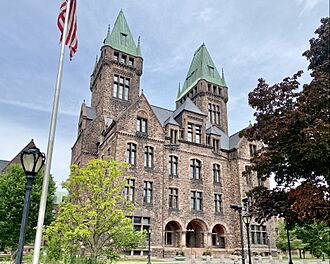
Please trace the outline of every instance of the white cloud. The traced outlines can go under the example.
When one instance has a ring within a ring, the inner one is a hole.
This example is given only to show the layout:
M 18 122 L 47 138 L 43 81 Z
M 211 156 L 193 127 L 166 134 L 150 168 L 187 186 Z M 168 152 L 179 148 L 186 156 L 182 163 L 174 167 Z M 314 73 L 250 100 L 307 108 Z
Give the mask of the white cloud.
M 321 0 L 296 0 L 300 6 L 301 4 L 302 6 L 302 10 L 300 11 L 299 16 L 300 17 L 305 14 L 309 12 L 314 9 L 315 6 L 318 5 Z

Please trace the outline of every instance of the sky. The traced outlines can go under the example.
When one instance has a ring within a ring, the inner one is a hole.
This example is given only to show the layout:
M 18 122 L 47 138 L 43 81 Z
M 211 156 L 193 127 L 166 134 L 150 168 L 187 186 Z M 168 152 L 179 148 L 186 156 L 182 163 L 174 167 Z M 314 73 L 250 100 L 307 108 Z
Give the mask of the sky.
M 78 37 L 79 45 L 78 50 L 71 63 L 66 49 L 53 158 L 51 172 L 58 186 L 68 177 L 72 147 L 77 136 L 77 125 L 81 104 L 84 98 L 89 105 L 91 94 L 89 88 L 90 77 L 95 61 L 106 35 L 108 24 L 112 27 L 121 8 L 122 8 L 135 40 L 141 35 L 141 46 L 144 63 L 144 72 L 141 79 L 141 88 L 151 104 L 174 110 L 179 81 L 183 84 L 195 50 L 204 42 L 219 72 L 223 67 L 229 94 L 228 109 L 229 130 L 231 135 L 247 126 L 249 121 L 253 121 L 253 110 L 248 104 L 248 93 L 256 87 L 258 78 L 264 78 L 270 84 L 276 83 L 302 69 L 305 73 L 299 81 L 306 84 L 310 79 L 307 69 L 308 61 L 300 55 L 309 47 L 309 42 L 320 23 L 320 19 L 329 15 L 329 5 L 328 0 L 201 0 L 138 0 L 107 0 L 87 1 L 77 0 Z M 56 24 L 59 11 L 60 1 L 48 0 L 49 1 L 30 0 L 28 1 L 0 1 L 0 8 L 0 160 L 10 160 L 33 138 L 36 144 L 44 153 L 47 149 L 48 138 L 60 49 L 59 40 L 59 31 Z

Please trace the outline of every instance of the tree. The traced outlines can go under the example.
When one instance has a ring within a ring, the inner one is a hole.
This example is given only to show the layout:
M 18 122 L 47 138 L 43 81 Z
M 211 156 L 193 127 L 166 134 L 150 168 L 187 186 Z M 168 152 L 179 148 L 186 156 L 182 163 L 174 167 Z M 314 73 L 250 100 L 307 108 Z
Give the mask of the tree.
M 310 250 L 312 254 L 318 258 L 324 253 L 328 255 L 330 254 L 330 230 L 329 226 L 324 223 L 318 223 L 314 222 L 314 223 L 301 227 L 297 226 L 295 229 L 295 232 L 296 236 L 306 244 L 306 249 Z
M 277 226 L 277 232 L 278 234 L 276 240 L 276 247 L 281 250 L 283 251 L 287 251 L 288 250 L 288 246 L 287 233 L 284 221 L 283 220 L 279 220 Z M 295 229 L 290 233 L 290 238 L 291 248 L 299 250 L 299 251 L 307 249 L 309 244 L 302 240 L 303 239 L 298 238 L 298 234 L 297 236 L 296 231 Z
M 310 222 L 314 219 L 321 221 L 329 220 L 330 199 L 329 195 L 330 177 L 330 115 L 329 111 L 330 107 L 330 48 L 329 44 L 330 32 L 330 18 L 321 19 L 321 25 L 315 32 L 319 36 L 310 40 L 310 49 L 302 53 L 310 62 L 308 69 L 311 70 L 312 81 L 301 88 L 298 79 L 303 71 L 299 71 L 291 77 L 284 78 L 279 84 L 268 85 L 265 80 L 259 79 L 258 85 L 249 95 L 249 103 L 255 110 L 256 123 L 245 130 L 240 134 L 251 140 L 258 140 L 264 142 L 264 147 L 258 151 L 252 160 L 254 164 L 252 168 L 260 178 L 265 179 L 273 176 L 277 184 L 276 191 L 264 190 L 261 195 L 260 190 L 256 189 L 249 193 L 255 198 L 273 200 L 280 194 L 286 196 L 287 206 L 275 206 L 265 211 L 265 207 L 256 208 L 258 204 L 265 204 L 261 201 L 256 201 L 255 206 L 259 219 L 266 219 L 273 215 L 287 214 L 288 210 L 294 213 L 300 221 Z
M 132 204 L 124 200 L 123 195 L 123 190 L 126 181 L 123 177 L 123 173 L 127 168 L 127 164 L 117 162 L 112 159 L 107 161 L 97 160 L 90 161 L 86 167 L 80 168 L 76 165 L 72 165 L 69 179 L 62 186 L 68 190 L 69 194 L 67 198 L 59 207 L 58 217 L 51 225 L 46 228 L 47 255 L 50 259 L 59 260 L 74 260 L 77 255 L 83 255 L 82 248 L 88 253 L 89 259 L 94 263 L 101 262 L 105 257 L 111 260 L 117 259 L 120 252 L 136 247 L 141 243 L 145 241 L 145 234 L 134 230 L 131 219 L 126 217 L 130 215 L 133 208 Z
M 24 203 L 26 179 L 25 173 L 20 165 L 12 165 L 1 174 L 0 175 L 0 249 L 2 250 L 8 248 L 13 252 L 17 249 L 22 215 Z M 35 237 L 35 228 L 37 224 L 39 205 L 41 193 L 43 177 L 43 172 L 39 172 L 34 182 L 31 194 L 31 200 L 25 236 L 25 244 L 31 243 Z M 49 188 L 45 218 L 45 224 L 49 224 L 53 220 L 53 216 L 52 212 L 53 208 L 53 197 L 55 190 L 55 183 L 51 177 L 49 184 Z

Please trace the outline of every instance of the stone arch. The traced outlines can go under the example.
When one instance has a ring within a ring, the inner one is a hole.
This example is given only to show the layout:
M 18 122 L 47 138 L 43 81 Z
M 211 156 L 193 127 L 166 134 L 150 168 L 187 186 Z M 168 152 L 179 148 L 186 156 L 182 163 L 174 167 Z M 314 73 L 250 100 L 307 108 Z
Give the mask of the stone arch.
M 165 233 L 164 240 L 165 238 L 164 244 L 165 246 L 170 247 L 180 247 L 181 238 L 182 230 L 182 226 L 176 221 L 169 221 L 165 226 Z
M 186 247 L 195 248 L 204 248 L 207 243 L 207 237 L 208 229 L 207 225 L 203 220 L 199 219 L 192 219 L 188 224 L 186 228 Z
M 212 240 L 212 247 L 217 248 L 226 248 L 226 229 L 223 225 L 219 224 L 216 224 L 212 229 L 212 234 L 211 232 Z

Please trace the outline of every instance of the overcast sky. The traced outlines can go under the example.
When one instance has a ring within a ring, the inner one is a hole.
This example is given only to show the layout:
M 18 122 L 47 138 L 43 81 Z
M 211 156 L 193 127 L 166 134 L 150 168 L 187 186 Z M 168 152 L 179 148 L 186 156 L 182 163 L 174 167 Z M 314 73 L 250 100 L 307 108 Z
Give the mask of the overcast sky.
M 306 72 L 307 60 L 300 54 L 309 47 L 308 40 L 313 37 L 322 17 L 328 16 L 328 0 L 212 0 L 138 0 L 115 1 L 111 0 L 83 1 L 77 0 L 78 32 L 79 47 L 73 61 L 69 62 L 67 49 L 64 68 L 58 120 L 52 168 L 52 173 L 58 184 L 68 177 L 71 152 L 76 136 L 78 117 L 82 101 L 90 102 L 89 79 L 95 60 L 106 34 L 108 23 L 112 27 L 122 7 L 135 41 L 141 35 L 141 45 L 144 62 L 144 73 L 141 79 L 141 87 L 151 104 L 173 109 L 179 82 L 183 83 L 195 50 L 204 42 L 219 71 L 224 68 L 226 82 L 229 88 L 228 116 L 230 135 L 243 128 L 253 119 L 253 112 L 247 103 L 247 95 L 256 86 L 258 78 L 263 77 L 270 83 L 277 82 L 301 69 Z M 59 55 L 59 32 L 56 25 L 60 1 L 21 0 L 0 2 L 0 131 L 0 159 L 10 160 L 33 138 L 40 149 L 46 153 L 50 120 Z M 308 82 L 310 74 L 306 73 L 300 82 Z

